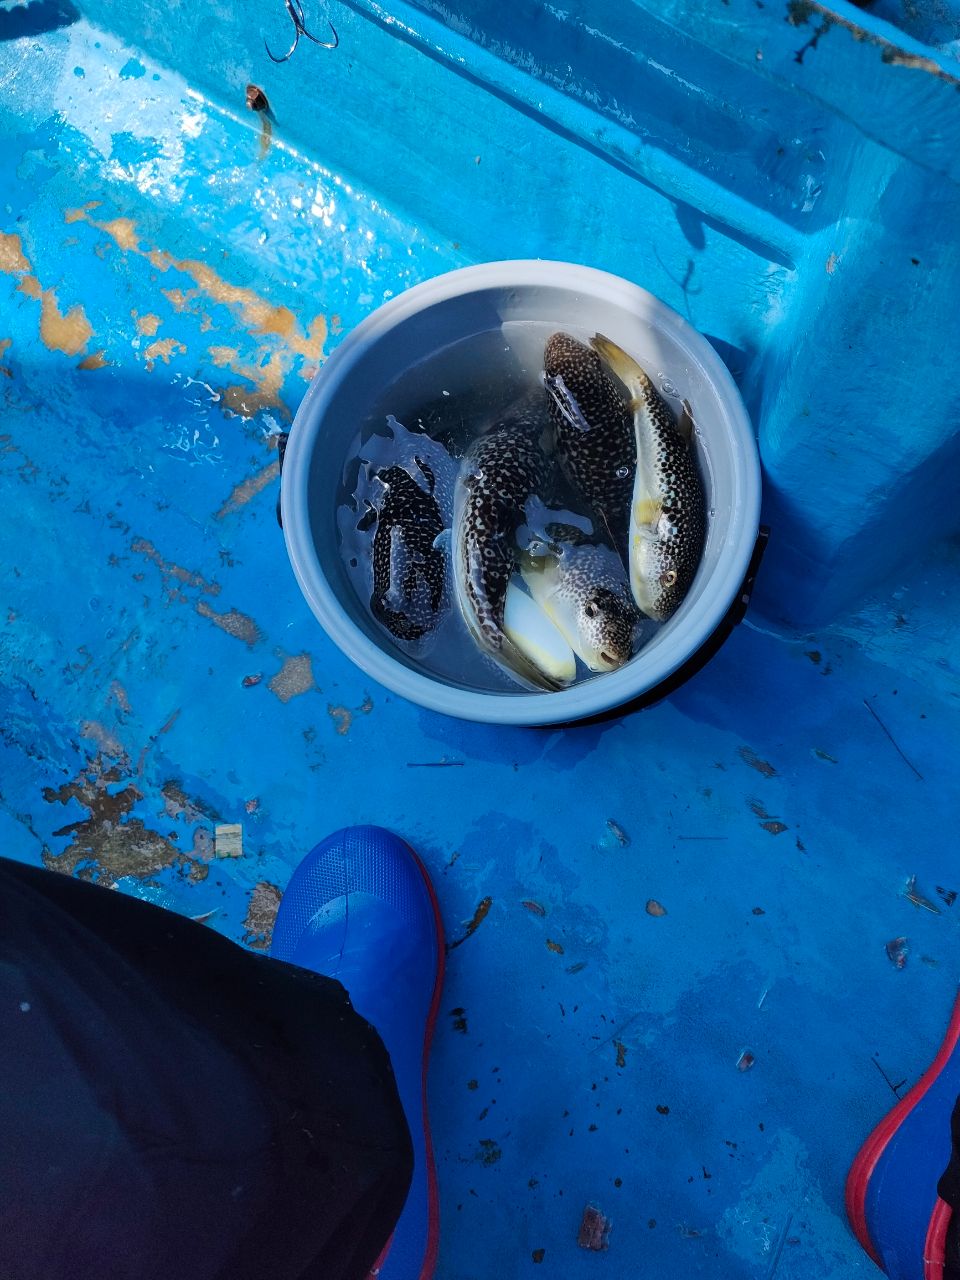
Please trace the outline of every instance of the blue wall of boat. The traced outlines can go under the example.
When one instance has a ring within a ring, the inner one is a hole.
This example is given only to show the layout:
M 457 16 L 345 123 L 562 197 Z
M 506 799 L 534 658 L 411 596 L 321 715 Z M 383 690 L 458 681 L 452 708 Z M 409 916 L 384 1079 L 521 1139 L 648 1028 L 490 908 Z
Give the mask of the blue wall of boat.
M 328 7 L 342 41 L 336 53 L 316 60 L 305 41 L 290 60 L 277 66 L 264 56 L 263 39 L 284 51 L 294 31 L 281 1 L 243 5 L 83 0 L 85 14 L 176 68 L 196 85 L 243 115 L 245 85 L 252 79 L 265 88 L 276 119 L 276 138 L 322 153 L 326 162 L 448 236 L 452 261 L 534 256 L 572 259 L 616 271 L 660 295 L 713 340 L 735 374 L 757 427 L 765 473 L 765 518 L 774 532 L 755 600 L 769 616 L 800 626 L 828 620 L 894 571 L 920 572 L 934 544 L 960 532 L 957 378 L 960 197 L 960 67 L 949 44 L 935 47 L 841 0 L 830 10 L 806 0 L 570 0 L 563 9 L 532 0 L 405 4 L 357 0 Z M 306 3 L 307 26 L 325 35 L 324 11 Z M 475 109 L 477 81 L 491 90 L 481 120 Z M 945 39 L 953 33 L 949 22 L 929 34 Z

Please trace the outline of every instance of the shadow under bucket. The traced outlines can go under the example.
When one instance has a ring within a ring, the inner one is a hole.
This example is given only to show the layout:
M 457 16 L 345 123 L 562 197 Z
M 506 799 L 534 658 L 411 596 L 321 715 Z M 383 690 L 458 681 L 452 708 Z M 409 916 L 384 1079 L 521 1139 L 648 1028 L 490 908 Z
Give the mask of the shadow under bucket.
M 533 726 L 569 723 L 615 714 L 655 701 L 704 664 L 743 614 L 765 541 L 758 529 L 761 490 L 759 458 L 751 425 L 731 375 L 709 343 L 676 313 L 641 288 L 608 273 L 567 263 L 532 260 L 482 264 L 442 275 L 412 288 L 378 309 L 351 332 L 318 371 L 296 415 L 282 459 L 281 512 L 287 550 L 302 593 L 327 634 L 366 674 L 405 698 L 444 714 L 483 722 Z M 447 347 L 514 323 L 532 323 L 580 333 L 603 332 L 691 403 L 698 430 L 698 455 L 708 514 L 706 541 L 698 572 L 680 608 L 625 666 L 556 692 L 487 692 L 425 670 L 380 628 L 357 595 L 342 558 L 337 523 L 344 463 L 387 388 Z

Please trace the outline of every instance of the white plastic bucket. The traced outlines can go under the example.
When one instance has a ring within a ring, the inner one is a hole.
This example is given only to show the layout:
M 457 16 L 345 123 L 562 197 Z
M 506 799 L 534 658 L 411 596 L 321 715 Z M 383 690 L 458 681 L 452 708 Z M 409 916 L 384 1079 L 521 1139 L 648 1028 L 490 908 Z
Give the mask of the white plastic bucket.
M 457 717 L 490 723 L 544 725 L 594 717 L 635 701 L 664 683 L 705 646 L 724 621 L 740 591 L 757 542 L 761 492 L 759 459 L 751 424 L 731 376 L 711 345 L 674 311 L 638 286 L 608 273 L 570 263 L 522 260 L 482 264 L 445 274 L 414 287 L 378 308 L 348 335 L 318 371 L 296 415 L 283 460 L 281 495 L 282 522 L 289 557 L 305 599 L 329 637 L 370 677 L 412 702 Z M 446 346 L 513 321 L 547 322 L 558 329 L 604 333 L 654 373 L 668 379 L 693 406 L 709 518 L 705 549 L 695 581 L 679 610 L 625 667 L 556 692 L 489 693 L 455 685 L 426 671 L 392 645 L 355 594 L 339 551 L 336 512 L 344 462 L 356 436 L 382 394 L 400 375 Z

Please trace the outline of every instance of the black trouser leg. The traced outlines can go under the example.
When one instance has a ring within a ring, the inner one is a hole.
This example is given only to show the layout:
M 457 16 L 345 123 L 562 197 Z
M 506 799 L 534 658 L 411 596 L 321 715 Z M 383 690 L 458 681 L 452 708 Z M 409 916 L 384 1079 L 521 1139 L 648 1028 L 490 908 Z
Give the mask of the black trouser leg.
M 410 1140 L 386 1050 L 337 982 L 241 949 L 203 926 L 116 892 L 0 859 L 0 1277 L 11 1280 L 360 1280 L 381 1251 L 402 1209 L 413 1169 Z

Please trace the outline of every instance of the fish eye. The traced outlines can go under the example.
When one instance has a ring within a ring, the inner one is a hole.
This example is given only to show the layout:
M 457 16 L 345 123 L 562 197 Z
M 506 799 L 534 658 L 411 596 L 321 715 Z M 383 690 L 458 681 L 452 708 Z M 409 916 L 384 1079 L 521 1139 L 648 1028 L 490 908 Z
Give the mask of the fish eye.
M 586 617 L 592 619 L 598 615 L 599 611 L 599 606 L 595 600 L 590 600 L 585 605 L 584 610 Z
M 661 586 L 665 588 L 669 588 L 676 584 L 678 575 L 676 569 L 669 569 L 660 575 L 659 580 Z

